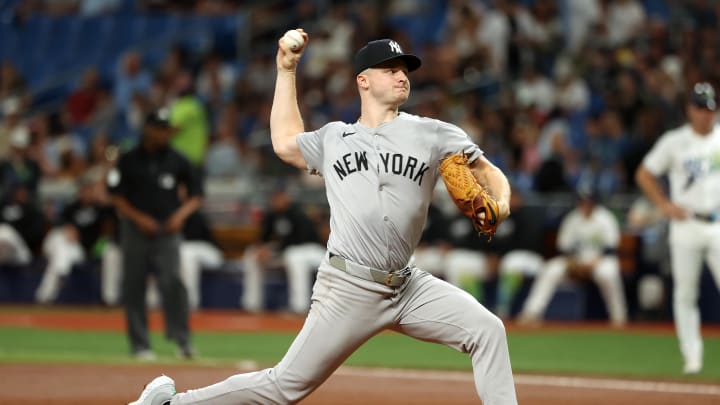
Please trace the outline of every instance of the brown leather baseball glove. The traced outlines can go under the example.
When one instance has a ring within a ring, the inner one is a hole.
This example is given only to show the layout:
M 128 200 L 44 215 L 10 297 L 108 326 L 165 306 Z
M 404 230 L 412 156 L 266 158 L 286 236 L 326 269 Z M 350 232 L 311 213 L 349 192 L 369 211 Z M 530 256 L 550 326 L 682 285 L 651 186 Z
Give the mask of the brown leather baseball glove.
M 441 162 L 439 169 L 441 176 L 452 199 L 465 216 L 471 219 L 475 230 L 480 234 L 490 237 L 495 233 L 499 224 L 498 218 L 499 210 L 497 201 L 483 187 L 478 184 L 469 167 L 467 157 L 462 152 L 448 157 Z
M 570 279 L 576 281 L 585 281 L 590 279 L 592 272 L 592 268 L 589 264 L 583 263 L 578 260 L 574 258 L 568 258 L 567 263 L 566 276 Z

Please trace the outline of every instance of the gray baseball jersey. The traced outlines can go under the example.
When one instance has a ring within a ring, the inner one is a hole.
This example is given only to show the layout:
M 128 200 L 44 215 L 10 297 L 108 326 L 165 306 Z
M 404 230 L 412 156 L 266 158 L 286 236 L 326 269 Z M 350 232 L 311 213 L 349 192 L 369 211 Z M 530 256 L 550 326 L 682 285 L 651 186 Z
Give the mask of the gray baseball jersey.
M 389 328 L 416 338 L 443 344 L 470 355 L 478 395 L 486 405 L 517 405 L 504 327 L 501 321 L 466 292 L 413 266 L 403 273 L 407 280 L 395 287 L 353 275 L 330 263 L 329 253 L 320 265 L 313 291 L 311 309 L 301 331 L 281 361 L 273 368 L 234 376 L 211 386 L 178 394 L 172 401 L 173 405 L 198 404 L 293 404 L 310 394 L 356 349 L 375 334 Z M 376 128 L 369 128 L 359 123 L 351 124 L 333 122 L 316 131 L 299 134 L 297 142 L 310 170 L 324 176 L 331 213 L 331 232 L 327 250 L 358 264 L 378 269 L 395 270 L 406 266 L 421 236 L 441 159 L 453 153 L 464 151 L 473 161 L 483 154 L 459 127 L 436 120 L 401 113 L 397 118 Z
M 402 113 L 395 119 L 372 129 L 360 123 L 331 122 L 318 130 L 302 134 L 296 139 L 310 171 L 324 175 L 328 202 L 331 209 L 330 236 L 327 249 L 361 264 L 382 269 L 398 269 L 406 266 L 421 236 L 437 177 L 439 162 L 448 155 L 462 151 L 474 162 L 483 152 L 472 142 L 464 131 L 454 125 L 433 119 Z

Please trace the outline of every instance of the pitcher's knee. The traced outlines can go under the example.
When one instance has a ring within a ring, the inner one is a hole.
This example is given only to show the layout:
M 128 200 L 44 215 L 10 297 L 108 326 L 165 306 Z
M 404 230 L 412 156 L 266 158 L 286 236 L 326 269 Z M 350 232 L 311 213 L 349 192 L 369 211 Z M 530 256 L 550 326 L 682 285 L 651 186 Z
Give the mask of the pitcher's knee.
M 506 337 L 506 331 L 505 326 L 503 322 L 498 316 L 492 315 L 489 319 L 487 329 L 487 334 L 500 338 L 505 339 Z
M 470 330 L 470 341 L 466 347 L 467 352 L 471 352 L 480 347 L 493 346 L 506 340 L 506 332 L 504 324 L 501 319 L 493 314 L 487 314 L 490 316 L 483 316 L 475 322 Z
M 323 382 L 321 381 L 315 381 L 304 373 L 290 373 L 286 371 L 279 375 L 276 367 L 268 371 L 270 377 L 273 382 L 279 398 L 282 398 L 282 403 L 287 404 L 294 404 L 299 402 L 309 394 Z

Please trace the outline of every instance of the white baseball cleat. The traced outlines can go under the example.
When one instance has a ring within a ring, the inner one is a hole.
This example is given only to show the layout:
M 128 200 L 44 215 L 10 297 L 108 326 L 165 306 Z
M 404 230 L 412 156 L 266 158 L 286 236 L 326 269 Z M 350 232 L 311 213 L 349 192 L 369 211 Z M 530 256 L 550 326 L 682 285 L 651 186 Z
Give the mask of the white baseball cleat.
M 141 394 L 139 399 L 127 405 L 168 405 L 171 399 L 176 393 L 175 383 L 173 379 L 164 375 L 161 375 L 147 384 Z
M 686 361 L 683 370 L 683 374 L 697 374 L 701 372 L 702 368 L 702 362 L 698 361 Z

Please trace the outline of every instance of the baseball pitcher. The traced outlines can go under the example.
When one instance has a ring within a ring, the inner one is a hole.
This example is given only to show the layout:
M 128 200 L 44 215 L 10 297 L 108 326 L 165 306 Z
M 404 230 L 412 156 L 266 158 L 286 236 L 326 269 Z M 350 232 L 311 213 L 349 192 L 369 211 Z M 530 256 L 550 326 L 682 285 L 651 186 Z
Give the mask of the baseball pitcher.
M 310 311 L 302 329 L 284 357 L 275 367 L 251 373 L 235 375 L 215 385 L 174 395 L 174 382 L 167 376 L 158 377 L 146 387 L 136 404 L 149 404 L 148 398 L 166 398 L 169 404 L 291 404 L 302 400 L 322 383 L 361 345 L 377 333 L 389 328 L 419 339 L 443 344 L 470 355 L 477 392 L 485 405 L 517 404 L 504 326 L 501 321 L 466 292 L 423 271 L 409 261 L 420 238 L 439 171 L 447 172 L 446 184 L 451 195 L 479 232 L 490 237 L 498 223 L 508 216 L 510 188 L 504 174 L 484 157 L 482 152 L 459 127 L 440 121 L 399 112 L 399 107 L 409 98 L 410 84 L 408 73 L 420 67 L 420 58 L 403 52 L 398 42 L 387 39 L 370 42 L 355 54 L 354 71 L 361 102 L 361 115 L 355 123 L 332 122 L 317 130 L 306 132 L 299 110 L 296 92 L 296 69 L 309 37 L 301 30 L 294 31 L 302 36 L 301 46 L 280 40 L 277 55 L 277 79 L 271 115 L 271 136 L 275 152 L 284 161 L 323 176 L 331 214 L 327 253 L 319 268 Z

